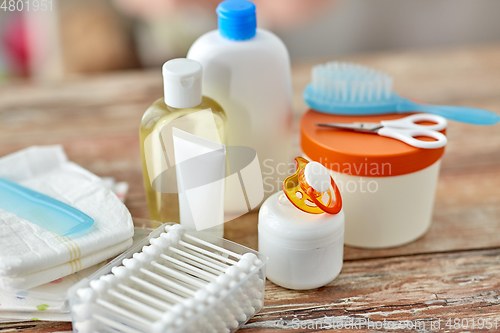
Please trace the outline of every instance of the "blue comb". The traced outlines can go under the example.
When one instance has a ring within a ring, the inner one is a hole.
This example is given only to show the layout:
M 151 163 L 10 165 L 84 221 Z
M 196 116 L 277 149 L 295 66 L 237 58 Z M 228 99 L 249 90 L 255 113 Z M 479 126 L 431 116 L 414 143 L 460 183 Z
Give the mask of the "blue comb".
M 482 109 L 454 106 L 438 106 L 415 103 L 392 92 L 392 77 L 368 67 L 347 63 L 331 62 L 329 63 L 315 66 L 312 70 L 312 82 L 305 88 L 303 96 L 306 103 L 314 110 L 321 112 L 342 115 L 371 115 L 393 113 L 416 112 L 422 112 L 434 114 L 456 121 L 479 125 L 492 125 L 500 122 L 500 117 L 495 113 Z
M 86 229 L 93 225 L 94 221 L 92 218 L 75 208 L 41 193 L 22 186 L 8 180 L 0 177 L 0 208 L 16 215 L 21 218 L 62 236 L 67 236 Z

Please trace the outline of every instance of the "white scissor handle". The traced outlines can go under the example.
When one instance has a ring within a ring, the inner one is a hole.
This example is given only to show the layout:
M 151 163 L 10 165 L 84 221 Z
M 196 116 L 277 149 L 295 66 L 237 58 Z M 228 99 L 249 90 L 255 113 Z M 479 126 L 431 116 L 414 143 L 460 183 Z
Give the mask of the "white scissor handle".
M 446 128 L 447 122 L 445 118 L 440 116 L 426 113 L 419 113 L 421 114 L 416 114 L 406 117 L 394 120 L 388 120 L 379 122 L 384 126 L 396 128 L 417 129 L 425 129 L 429 130 L 440 131 Z M 421 125 L 415 123 L 420 122 L 425 121 L 436 123 L 433 125 Z
M 425 129 L 426 126 L 419 126 L 419 128 L 412 128 L 408 129 L 389 127 L 383 127 L 377 131 L 379 135 L 396 139 L 418 148 L 431 149 L 439 148 L 443 147 L 447 144 L 447 140 L 446 136 L 439 132 L 434 130 Z M 435 139 L 438 141 L 424 141 L 416 139 L 415 140 L 415 136 L 430 137 Z

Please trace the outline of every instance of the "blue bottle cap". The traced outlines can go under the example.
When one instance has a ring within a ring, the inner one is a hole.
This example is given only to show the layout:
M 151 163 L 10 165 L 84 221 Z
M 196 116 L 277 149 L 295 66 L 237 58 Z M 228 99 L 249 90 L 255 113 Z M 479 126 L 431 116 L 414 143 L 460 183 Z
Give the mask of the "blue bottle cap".
M 218 15 L 218 28 L 221 35 L 225 38 L 235 40 L 246 40 L 255 36 L 256 32 L 256 19 L 255 6 L 252 2 L 245 0 L 228 0 L 220 3 L 218 6 L 216 11 Z

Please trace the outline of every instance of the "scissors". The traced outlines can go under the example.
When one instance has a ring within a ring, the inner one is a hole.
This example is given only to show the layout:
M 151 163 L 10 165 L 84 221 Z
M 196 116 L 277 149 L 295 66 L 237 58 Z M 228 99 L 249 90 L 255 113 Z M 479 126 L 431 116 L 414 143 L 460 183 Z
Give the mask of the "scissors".
M 399 119 L 382 121 L 378 123 L 362 123 L 358 122 L 352 123 L 317 123 L 318 126 L 351 130 L 358 132 L 375 134 L 396 139 L 414 147 L 428 149 L 432 149 L 444 147 L 447 143 L 447 137 L 438 131 L 445 129 L 447 125 L 446 119 L 440 116 L 431 114 L 421 113 Z M 424 141 L 414 138 L 417 136 L 434 138 L 437 141 Z M 436 124 L 430 125 L 420 125 L 416 123 L 423 121 L 431 122 Z

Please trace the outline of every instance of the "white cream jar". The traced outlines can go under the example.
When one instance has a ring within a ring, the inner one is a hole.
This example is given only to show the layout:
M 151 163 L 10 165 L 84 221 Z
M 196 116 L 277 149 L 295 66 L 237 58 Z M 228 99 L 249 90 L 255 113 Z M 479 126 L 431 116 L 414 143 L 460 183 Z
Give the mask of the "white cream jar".
M 343 256 L 344 214 L 342 210 L 337 214 L 310 214 L 297 209 L 287 198 L 282 191 L 274 194 L 266 200 L 260 209 L 259 214 L 258 234 L 259 238 L 259 252 L 269 258 L 266 273 L 268 279 L 276 284 L 286 288 L 300 290 L 318 288 L 334 280 L 341 270 L 343 262 Z
M 319 123 L 342 123 L 365 122 L 373 123 L 408 116 L 403 114 L 393 114 L 370 116 L 341 116 L 321 113 L 310 110 L 301 118 L 301 149 L 306 158 L 320 163 L 329 170 L 342 195 L 344 209 L 346 216 L 345 245 L 366 248 L 382 248 L 402 245 L 415 240 L 425 234 L 431 224 L 434 201 L 441 159 L 445 148 L 431 149 L 416 148 L 397 140 L 377 135 L 334 129 L 324 129 L 315 125 Z

